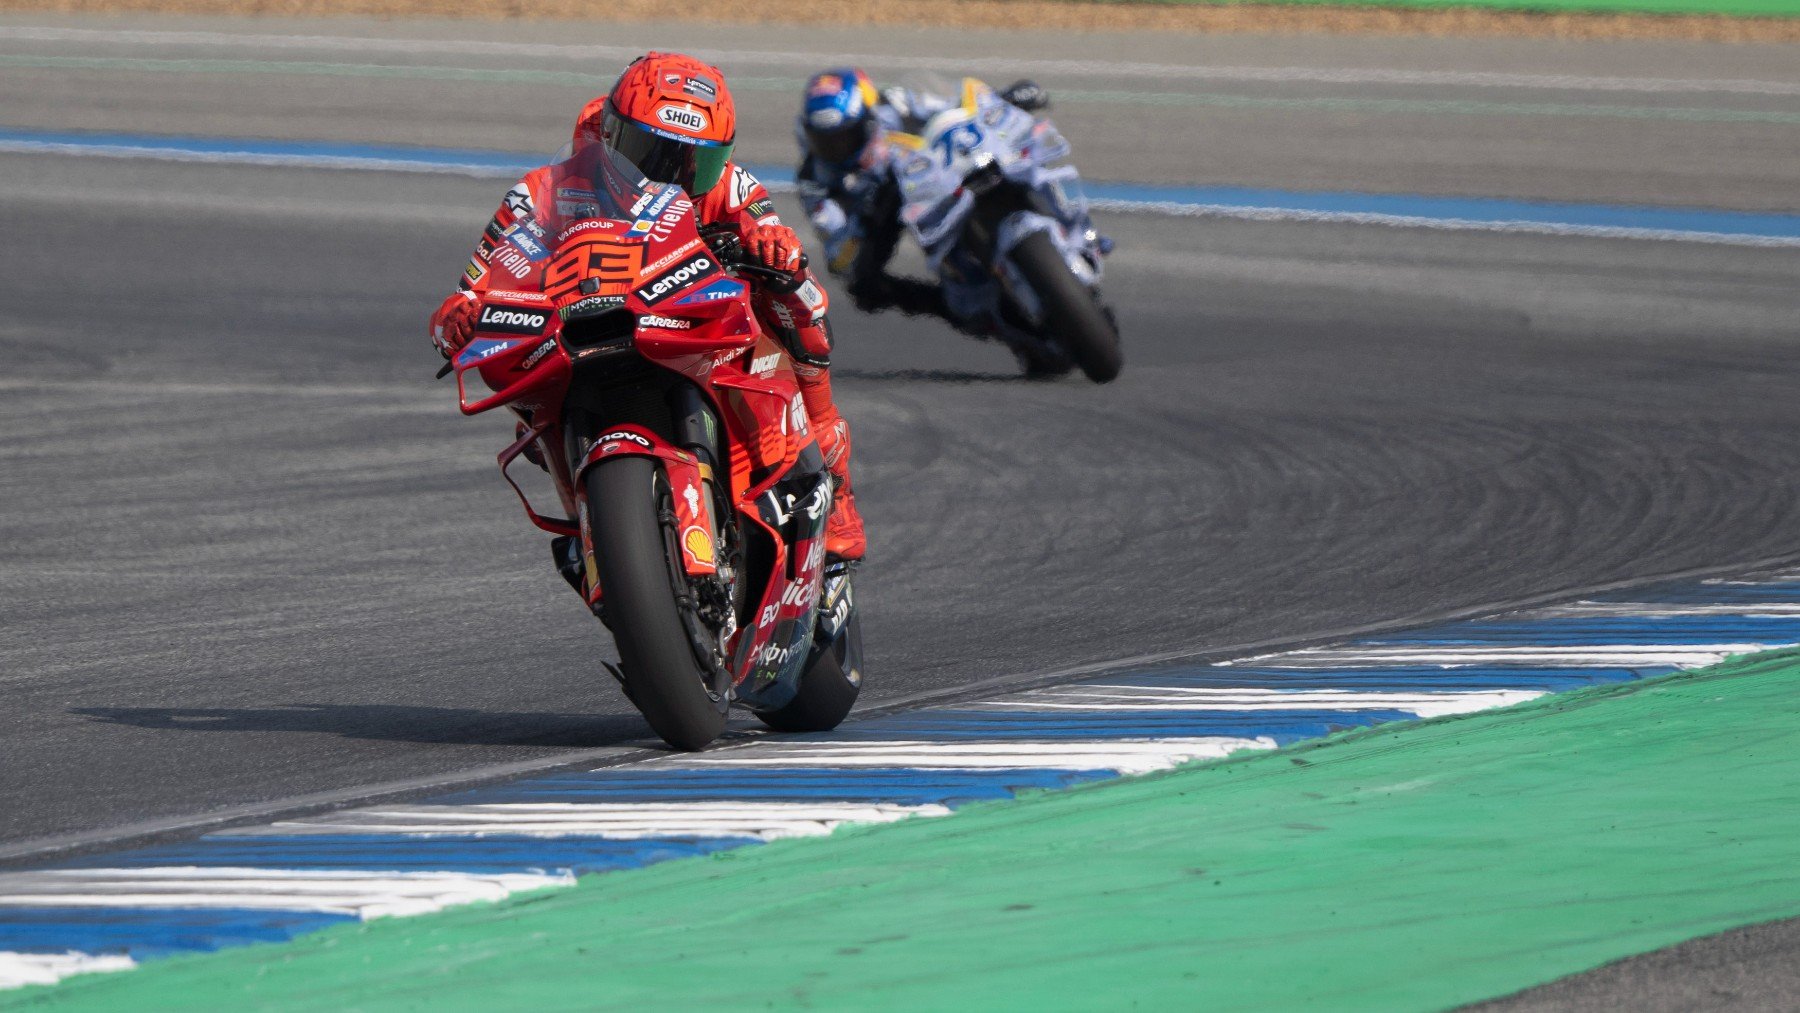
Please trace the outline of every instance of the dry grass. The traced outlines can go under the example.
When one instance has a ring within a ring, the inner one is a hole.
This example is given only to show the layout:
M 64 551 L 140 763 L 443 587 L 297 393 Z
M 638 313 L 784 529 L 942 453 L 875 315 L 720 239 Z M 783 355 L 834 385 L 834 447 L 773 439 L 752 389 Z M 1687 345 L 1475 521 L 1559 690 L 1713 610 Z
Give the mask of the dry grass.
M 696 0 L 0 0 L 0 12 L 47 11 L 70 13 L 148 13 L 301 17 L 347 16 L 628 21 L 672 20 L 844 25 L 919 24 L 966 27 L 1152 31 L 1194 33 L 1325 33 L 1371 35 L 1495 36 L 1577 39 L 1671 39 L 1744 42 L 1800 42 L 1800 19 L 1598 14 L 1543 14 L 1466 9 L 1417 10 L 1371 7 L 1295 6 L 1239 4 L 1199 5 L 1069 2 L 1065 0 L 738 0 L 730 5 Z

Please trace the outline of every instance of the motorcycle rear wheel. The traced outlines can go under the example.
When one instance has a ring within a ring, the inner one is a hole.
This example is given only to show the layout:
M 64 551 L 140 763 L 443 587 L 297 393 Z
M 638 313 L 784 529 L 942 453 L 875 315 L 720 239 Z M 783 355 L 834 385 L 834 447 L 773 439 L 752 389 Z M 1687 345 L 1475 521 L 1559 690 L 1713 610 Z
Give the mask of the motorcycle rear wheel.
M 859 614 L 852 612 L 841 635 L 830 645 L 818 645 L 802 676 L 795 698 L 783 707 L 770 711 L 756 711 L 756 716 L 771 729 L 783 732 L 820 732 L 835 729 L 850 712 L 860 692 L 860 662 L 862 651 Z
M 699 750 L 717 738 L 725 727 L 730 694 L 715 694 L 708 686 L 708 675 L 696 655 L 676 595 L 689 593 L 676 582 L 683 579 L 673 531 L 660 515 L 673 509 L 667 481 L 656 461 L 638 455 L 603 460 L 586 474 L 587 496 L 607 622 L 619 651 L 627 694 L 654 730 L 668 745 L 681 750 Z
M 1026 236 L 1013 248 L 1010 257 L 1041 302 L 1045 330 L 1070 354 L 1086 376 L 1095 383 L 1106 383 L 1116 378 L 1122 368 L 1122 354 L 1116 329 L 1093 295 L 1072 272 L 1047 233 L 1040 231 Z

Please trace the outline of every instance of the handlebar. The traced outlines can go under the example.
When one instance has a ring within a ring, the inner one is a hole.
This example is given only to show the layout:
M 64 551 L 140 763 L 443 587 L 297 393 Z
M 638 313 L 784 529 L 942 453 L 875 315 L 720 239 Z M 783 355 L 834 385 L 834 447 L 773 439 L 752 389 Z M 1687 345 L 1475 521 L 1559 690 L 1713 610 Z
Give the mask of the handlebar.
M 797 290 L 805 281 L 802 273 L 809 267 L 809 259 L 805 253 L 801 253 L 797 267 L 792 272 L 766 266 L 750 257 L 743 248 L 741 239 L 729 225 L 702 226 L 699 233 L 720 263 L 721 267 L 737 275 L 750 275 L 761 279 L 770 287 L 783 294 Z

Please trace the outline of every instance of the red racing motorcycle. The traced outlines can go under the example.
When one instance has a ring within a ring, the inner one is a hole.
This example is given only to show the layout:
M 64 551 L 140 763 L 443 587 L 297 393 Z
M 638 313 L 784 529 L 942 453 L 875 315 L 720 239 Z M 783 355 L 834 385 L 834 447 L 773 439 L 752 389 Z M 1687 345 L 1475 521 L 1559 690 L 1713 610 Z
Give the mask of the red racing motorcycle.
M 781 731 L 827 731 L 844 719 L 859 693 L 862 665 L 861 633 L 848 564 L 825 562 L 825 528 L 835 494 L 784 347 L 761 328 L 742 276 L 762 273 L 773 284 L 796 284 L 792 277 L 746 262 L 730 238 L 699 230 L 692 203 L 679 187 L 649 182 L 629 163 L 600 144 L 555 166 L 555 206 L 536 209 L 496 239 L 489 263 L 511 287 L 487 291 L 471 340 L 444 369 L 455 373 L 461 410 L 470 415 L 505 406 L 519 418 L 519 436 L 497 459 L 533 523 L 551 534 L 560 571 L 614 636 L 621 663 L 608 667 L 657 734 L 677 749 L 700 749 L 721 734 L 734 702 Z M 547 472 L 553 493 L 527 495 L 516 469 L 535 467 Z

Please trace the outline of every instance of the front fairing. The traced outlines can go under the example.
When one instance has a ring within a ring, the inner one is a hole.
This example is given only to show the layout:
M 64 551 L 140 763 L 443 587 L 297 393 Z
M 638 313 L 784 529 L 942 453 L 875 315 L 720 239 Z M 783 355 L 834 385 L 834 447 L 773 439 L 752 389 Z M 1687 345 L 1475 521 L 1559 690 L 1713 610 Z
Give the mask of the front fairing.
M 748 310 L 745 285 L 727 275 L 697 232 L 694 204 L 679 187 L 648 181 L 627 161 L 603 145 L 594 144 L 547 168 L 530 201 L 521 193 L 514 223 L 483 241 L 492 281 L 483 302 L 513 311 L 548 309 L 551 320 L 531 334 L 559 338 L 565 360 L 578 364 L 632 351 L 698 379 L 706 374 L 721 351 L 739 351 L 753 344 L 758 332 Z M 459 371 L 480 364 L 483 386 L 496 394 L 505 391 L 513 376 L 492 377 L 514 364 L 513 360 L 484 362 L 520 344 L 517 328 L 489 324 L 485 309 L 470 347 L 457 361 Z M 498 397 L 482 398 L 478 407 L 465 396 L 465 411 L 483 411 L 507 399 Z M 619 335 L 617 340 L 593 341 L 597 332 Z
M 895 135 L 888 146 L 890 168 L 903 197 L 902 220 L 937 267 L 960 234 L 977 198 L 963 184 L 975 170 L 992 166 L 1008 181 L 1038 195 L 1040 204 L 1071 234 L 1082 235 L 1088 230 L 1087 206 L 1075 167 L 1063 163 L 1071 147 L 1049 120 L 1041 120 L 1001 99 L 978 80 L 965 78 L 955 99 L 941 95 L 914 100 L 933 110 L 916 135 Z

